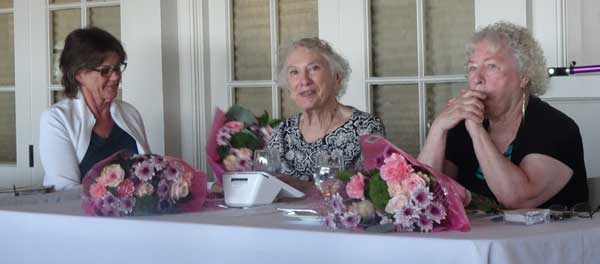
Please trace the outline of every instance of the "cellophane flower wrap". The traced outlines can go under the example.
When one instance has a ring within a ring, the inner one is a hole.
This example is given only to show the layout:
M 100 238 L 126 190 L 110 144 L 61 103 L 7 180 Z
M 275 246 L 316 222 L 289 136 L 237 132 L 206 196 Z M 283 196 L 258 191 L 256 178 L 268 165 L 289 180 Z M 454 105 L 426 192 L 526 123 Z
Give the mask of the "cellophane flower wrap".
M 254 151 L 258 149 L 263 149 L 271 136 L 273 129 L 281 120 L 271 119 L 266 111 L 260 117 L 256 117 L 252 112 L 238 105 L 234 105 L 225 113 L 219 109 L 216 110 L 209 139 L 206 150 L 209 162 L 213 170 L 217 184 L 222 184 L 222 173 L 232 171 L 252 171 Z
M 104 216 L 148 215 L 199 211 L 203 206 L 207 193 L 207 178 L 205 174 L 193 168 L 181 159 L 151 154 L 139 155 L 124 150 L 118 152 L 106 159 L 95 164 L 85 176 L 83 180 L 82 201 L 82 208 L 87 215 Z
M 327 201 L 325 220 L 326 225 L 333 228 L 358 229 L 365 229 L 378 232 L 389 232 L 393 231 L 406 232 L 418 231 L 423 232 L 451 230 L 464 231 L 470 231 L 470 225 L 464 207 L 468 203 L 466 190 L 459 184 L 446 175 L 432 170 L 392 144 L 384 138 L 378 135 L 365 135 L 360 138 L 365 170 L 360 172 L 343 172 L 336 175 L 346 186 Z

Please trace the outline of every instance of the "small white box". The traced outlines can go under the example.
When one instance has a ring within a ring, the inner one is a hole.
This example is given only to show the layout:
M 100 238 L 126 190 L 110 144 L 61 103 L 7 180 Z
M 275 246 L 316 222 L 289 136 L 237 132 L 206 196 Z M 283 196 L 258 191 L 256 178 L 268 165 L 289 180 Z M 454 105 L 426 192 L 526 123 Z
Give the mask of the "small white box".
M 508 222 L 523 223 L 521 224 L 529 225 L 543 223 L 548 223 L 550 220 L 550 210 L 546 209 L 517 209 L 515 210 L 510 210 L 504 211 L 504 220 Z
M 233 207 L 247 207 L 257 205 L 271 204 L 277 197 L 287 197 L 298 198 L 305 197 L 303 193 L 273 176 L 265 172 L 254 171 L 250 172 L 227 172 L 223 174 L 223 182 L 225 205 Z

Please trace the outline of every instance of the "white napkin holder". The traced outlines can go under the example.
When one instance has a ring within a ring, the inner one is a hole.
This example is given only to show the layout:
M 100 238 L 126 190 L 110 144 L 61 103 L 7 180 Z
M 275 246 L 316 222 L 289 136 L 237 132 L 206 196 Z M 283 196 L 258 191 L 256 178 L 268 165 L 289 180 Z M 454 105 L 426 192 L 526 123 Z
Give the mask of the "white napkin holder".
M 299 198 L 304 197 L 303 193 L 273 176 L 265 172 L 255 171 L 247 172 L 227 172 L 223 174 L 223 182 L 225 205 L 233 207 L 248 207 L 258 205 L 271 204 L 276 198 L 285 197 Z

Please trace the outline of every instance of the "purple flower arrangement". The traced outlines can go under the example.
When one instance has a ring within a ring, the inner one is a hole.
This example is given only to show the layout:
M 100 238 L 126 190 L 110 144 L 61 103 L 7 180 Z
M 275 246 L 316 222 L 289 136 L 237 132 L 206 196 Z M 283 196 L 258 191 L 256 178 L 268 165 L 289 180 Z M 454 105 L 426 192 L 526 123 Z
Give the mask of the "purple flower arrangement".
M 238 105 L 234 105 L 225 113 L 217 109 L 213 122 L 209 141 L 207 145 L 207 153 L 209 162 L 212 167 L 216 177 L 217 184 L 221 184 L 221 175 L 227 171 L 251 171 L 253 166 L 253 158 L 255 150 L 264 148 L 272 133 L 272 130 L 281 120 L 271 119 L 266 111 L 260 117 L 256 117 L 252 112 Z
M 337 193 L 327 202 L 327 212 L 324 218 L 325 224 L 331 228 L 354 229 L 364 228 L 375 231 L 412 231 L 429 232 L 433 230 L 434 226 L 442 224 L 446 217 L 446 203 L 444 193 L 435 178 L 418 168 L 408 163 L 404 157 L 397 153 L 393 153 L 384 159 L 380 168 L 365 172 L 352 173 L 344 172 L 338 174 L 338 178 L 345 182 L 345 196 L 349 197 L 345 202 L 343 196 Z
M 184 211 L 197 211 L 202 207 L 206 194 L 206 175 L 194 169 L 182 160 L 153 154 L 139 155 L 132 155 L 125 151 L 121 151 L 94 166 L 85 176 L 83 182 L 82 207 L 87 215 L 110 216 L 142 215 L 172 213 Z

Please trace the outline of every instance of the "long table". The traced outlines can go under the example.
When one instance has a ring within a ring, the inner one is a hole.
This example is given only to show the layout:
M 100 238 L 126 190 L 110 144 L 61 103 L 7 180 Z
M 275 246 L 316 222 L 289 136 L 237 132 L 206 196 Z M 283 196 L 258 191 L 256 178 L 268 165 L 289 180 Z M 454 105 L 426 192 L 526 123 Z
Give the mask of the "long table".
M 600 263 L 600 216 L 590 219 L 579 219 L 529 226 L 493 221 L 488 217 L 475 217 L 471 219 L 472 228 L 471 232 L 401 233 L 376 234 L 327 229 L 319 223 L 286 216 L 276 208 L 304 208 L 310 205 L 302 202 L 281 203 L 246 209 L 209 210 L 202 212 L 170 215 L 114 218 L 83 216 L 77 193 L 55 194 L 0 199 L 0 263 L 247 263 Z

